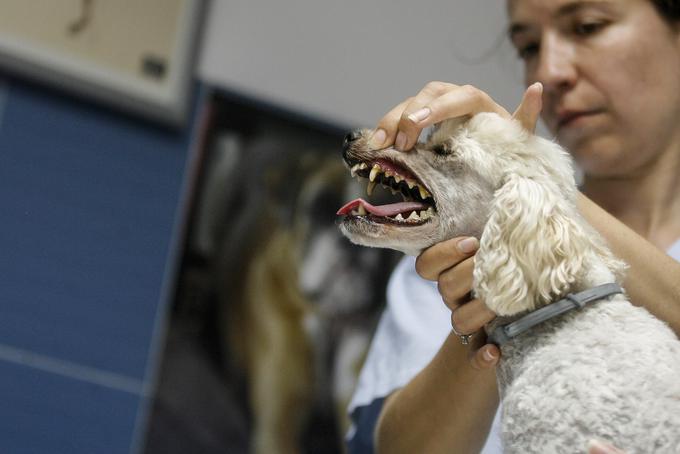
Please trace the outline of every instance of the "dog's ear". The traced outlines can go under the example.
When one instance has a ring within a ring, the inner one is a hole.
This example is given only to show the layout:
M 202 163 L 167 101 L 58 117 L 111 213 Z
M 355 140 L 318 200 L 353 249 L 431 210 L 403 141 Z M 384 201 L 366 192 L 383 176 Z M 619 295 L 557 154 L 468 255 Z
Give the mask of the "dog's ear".
M 587 250 L 588 240 L 580 223 L 576 220 L 578 215 L 572 202 L 562 193 L 556 183 L 545 178 L 540 180 L 512 173 L 507 175 L 503 185 L 497 190 L 491 207 L 490 216 L 481 237 L 479 250 L 475 257 L 474 284 L 475 296 L 481 298 L 489 308 L 499 315 L 506 316 L 537 308 L 568 292 L 576 279 L 584 261 L 583 251 Z

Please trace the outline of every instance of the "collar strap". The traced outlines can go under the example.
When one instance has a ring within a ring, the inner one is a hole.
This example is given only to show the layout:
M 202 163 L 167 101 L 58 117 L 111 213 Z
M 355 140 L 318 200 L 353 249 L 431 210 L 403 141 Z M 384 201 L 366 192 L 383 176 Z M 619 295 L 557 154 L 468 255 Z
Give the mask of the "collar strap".
M 535 326 L 552 318 L 556 317 L 574 309 L 582 308 L 589 303 L 616 294 L 625 293 L 621 286 L 615 283 L 608 283 L 585 290 L 575 294 L 569 293 L 562 299 L 554 303 L 549 304 L 537 310 L 530 313 L 511 323 L 496 327 L 489 337 L 489 342 L 500 346 Z

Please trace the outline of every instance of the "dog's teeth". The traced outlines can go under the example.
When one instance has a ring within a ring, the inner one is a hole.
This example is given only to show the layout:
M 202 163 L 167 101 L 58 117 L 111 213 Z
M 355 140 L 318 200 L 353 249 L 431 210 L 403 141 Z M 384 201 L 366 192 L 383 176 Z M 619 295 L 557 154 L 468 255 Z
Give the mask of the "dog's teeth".
M 413 189 L 416 185 L 417 184 L 413 181 L 409 179 L 406 179 L 406 182 L 409 188 L 409 189 Z
M 423 200 L 431 196 L 431 194 L 423 187 L 419 185 L 418 186 L 418 187 L 420 195 Z
M 383 172 L 385 177 L 388 178 L 392 176 L 394 176 L 394 174 L 393 172 L 389 170 L 386 170 Z
M 431 207 L 430 207 L 426 210 L 424 210 L 420 212 L 420 215 L 422 219 L 427 219 L 431 218 L 434 214 L 434 209 Z
M 359 169 L 363 169 L 361 170 L 368 168 L 368 165 L 364 162 L 363 162 L 359 164 Z
M 404 221 L 404 219 L 401 213 L 398 213 L 395 217 L 394 219 L 398 221 Z
M 420 220 L 420 218 L 417 213 L 416 211 L 411 212 L 411 213 L 407 219 L 408 220 L 417 221 L 415 220 Z
M 367 213 L 363 205 L 359 205 L 358 210 L 358 215 L 363 216 L 367 214 Z
M 394 179 L 396 183 L 400 183 L 403 179 L 399 174 L 395 174 L 394 177 Z
M 374 189 L 377 184 L 377 182 L 372 180 L 368 183 L 367 188 L 367 193 L 370 197 L 372 194 Z
M 371 170 L 369 175 L 369 179 L 372 183 L 376 178 L 379 173 L 380 173 L 381 169 L 379 165 L 377 164 L 375 164 Z

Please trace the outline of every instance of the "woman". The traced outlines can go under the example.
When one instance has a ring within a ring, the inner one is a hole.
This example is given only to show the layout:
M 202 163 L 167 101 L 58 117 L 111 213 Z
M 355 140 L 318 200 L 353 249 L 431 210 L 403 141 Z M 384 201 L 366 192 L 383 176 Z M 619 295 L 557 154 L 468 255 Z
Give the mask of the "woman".
M 680 234 L 680 42 L 680 3 L 668 0 L 508 0 L 509 36 L 524 64 L 527 91 L 514 116 L 532 131 L 540 113 L 550 131 L 572 154 L 584 174 L 579 207 L 585 218 L 607 239 L 614 252 L 631 266 L 624 284 L 632 302 L 645 307 L 680 334 Z M 414 262 L 418 275 L 437 284 L 429 287 L 415 276 L 413 262 L 406 260 L 396 270 L 388 290 L 389 304 L 380 324 L 351 408 L 356 431 L 348 436 L 354 452 L 370 452 L 373 435 L 378 453 L 434 453 L 501 452 L 495 420 L 498 404 L 494 367 L 501 355 L 497 347 L 487 344 L 480 329 L 495 316 L 479 300 L 469 300 L 474 253 L 478 244 L 474 238 L 456 238 L 426 249 Z M 430 82 L 420 93 L 395 107 L 380 121 L 371 140 L 376 148 L 392 145 L 408 153 L 422 129 L 445 119 L 490 110 L 511 116 L 487 95 L 473 87 Z M 472 346 L 462 345 L 458 335 L 474 333 Z

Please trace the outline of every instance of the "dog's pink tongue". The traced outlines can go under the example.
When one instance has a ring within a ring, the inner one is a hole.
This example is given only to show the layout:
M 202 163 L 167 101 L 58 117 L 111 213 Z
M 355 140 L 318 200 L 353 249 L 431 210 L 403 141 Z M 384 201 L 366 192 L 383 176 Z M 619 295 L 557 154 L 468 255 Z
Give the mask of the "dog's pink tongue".
M 417 202 L 405 202 L 376 206 L 374 206 L 362 199 L 355 199 L 342 207 L 338 210 L 337 215 L 345 215 L 349 214 L 361 204 L 367 212 L 377 216 L 394 216 L 398 214 L 427 208 L 427 205 Z

